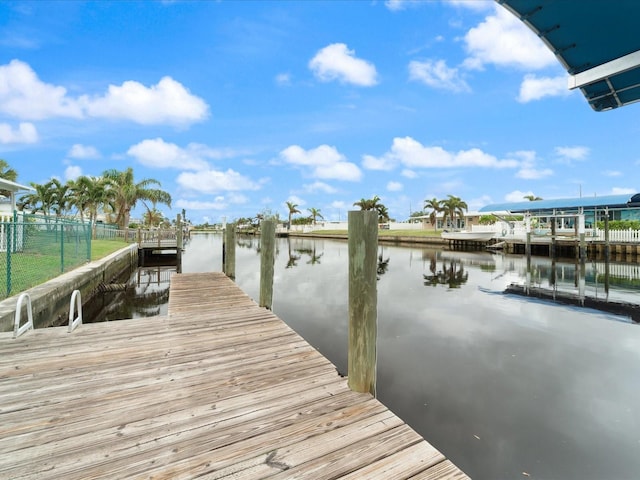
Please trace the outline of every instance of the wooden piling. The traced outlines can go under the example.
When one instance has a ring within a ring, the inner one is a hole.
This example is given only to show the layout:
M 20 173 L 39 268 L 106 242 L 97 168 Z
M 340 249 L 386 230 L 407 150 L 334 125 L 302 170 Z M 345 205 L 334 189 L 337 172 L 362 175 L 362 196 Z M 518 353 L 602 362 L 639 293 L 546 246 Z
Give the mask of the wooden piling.
M 376 346 L 377 330 L 377 257 L 378 233 L 378 211 L 348 211 L 349 300 L 349 337 L 348 360 L 348 384 L 351 390 L 358 392 L 369 392 L 375 396 L 376 390 L 376 372 L 377 350 Z
M 235 223 L 228 223 L 226 227 L 225 236 L 225 243 L 224 268 L 224 272 L 227 276 L 233 280 L 235 280 L 235 252 L 236 240 Z
M 273 298 L 273 283 L 274 271 L 275 249 L 275 221 L 271 220 L 263 220 L 261 223 L 261 237 L 260 241 L 261 255 L 260 295 L 259 296 L 259 306 L 264 307 L 271 310 Z
M 182 273 L 181 266 L 183 246 L 183 240 L 182 221 L 181 214 L 177 214 L 176 221 L 176 243 L 177 273 Z

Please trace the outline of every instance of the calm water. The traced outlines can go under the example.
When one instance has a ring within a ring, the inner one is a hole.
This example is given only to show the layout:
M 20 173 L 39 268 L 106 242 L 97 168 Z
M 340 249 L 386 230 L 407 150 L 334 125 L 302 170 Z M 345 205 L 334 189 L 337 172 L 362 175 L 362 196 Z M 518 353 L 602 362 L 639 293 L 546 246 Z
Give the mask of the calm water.
M 639 301 L 640 268 L 637 264 L 569 263 L 534 257 L 529 270 L 523 257 L 435 250 L 429 248 L 380 246 L 378 296 L 378 398 L 476 480 L 524 479 L 636 479 L 640 477 L 640 326 L 631 320 L 630 314 L 619 315 L 505 291 L 509 289 L 605 308 Z M 274 286 L 274 312 L 335 364 L 342 373 L 347 371 L 347 298 L 348 254 L 346 242 L 299 239 L 278 239 Z M 133 301 L 125 316 L 165 313 L 169 270 L 158 267 L 139 271 L 143 302 Z M 183 272 L 221 270 L 221 236 L 194 234 L 183 257 Z M 259 298 L 259 239 L 240 239 L 236 252 L 236 283 L 253 298 Z

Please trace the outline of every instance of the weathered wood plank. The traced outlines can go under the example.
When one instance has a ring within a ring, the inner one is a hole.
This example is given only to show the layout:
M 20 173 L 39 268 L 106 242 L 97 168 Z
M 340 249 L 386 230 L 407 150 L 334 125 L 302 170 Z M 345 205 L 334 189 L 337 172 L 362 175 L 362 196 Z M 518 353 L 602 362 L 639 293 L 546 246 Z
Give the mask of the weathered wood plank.
M 35 330 L 18 339 L 0 338 L 0 478 L 23 479 L 160 478 L 164 479 L 279 478 L 462 479 L 466 476 L 372 396 L 350 391 L 332 364 L 268 310 L 259 307 L 223 274 L 208 273 L 172 276 L 168 316 L 84 325 L 70 335 L 65 328 Z

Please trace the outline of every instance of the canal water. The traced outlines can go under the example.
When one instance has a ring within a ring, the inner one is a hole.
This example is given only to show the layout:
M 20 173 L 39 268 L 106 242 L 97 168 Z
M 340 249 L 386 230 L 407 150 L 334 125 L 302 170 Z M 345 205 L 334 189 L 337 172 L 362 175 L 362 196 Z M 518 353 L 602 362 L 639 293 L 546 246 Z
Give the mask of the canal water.
M 640 326 L 637 322 L 640 285 L 639 264 L 557 261 L 534 256 L 528 265 L 524 257 L 498 254 L 380 245 L 378 263 L 378 398 L 475 480 L 525 479 L 592 480 L 640 479 Z M 273 311 L 337 366 L 339 372 L 347 372 L 348 284 L 348 253 L 347 242 L 290 238 L 277 240 Z M 105 299 L 106 320 L 165 314 L 170 276 L 176 267 L 141 267 L 128 281 L 134 287 Z M 221 271 L 222 238 L 217 234 L 194 234 L 185 249 L 182 268 L 184 272 Z M 239 238 L 236 250 L 236 283 L 254 299 L 259 297 L 259 238 Z

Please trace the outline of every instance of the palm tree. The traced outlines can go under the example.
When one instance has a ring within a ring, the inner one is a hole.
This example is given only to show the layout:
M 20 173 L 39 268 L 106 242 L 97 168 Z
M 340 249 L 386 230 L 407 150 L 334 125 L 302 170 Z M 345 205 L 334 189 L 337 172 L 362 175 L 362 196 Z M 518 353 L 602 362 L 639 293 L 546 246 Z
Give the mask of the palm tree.
M 455 224 L 455 220 L 456 216 L 463 220 L 464 220 L 464 212 L 468 210 L 468 205 L 460 198 L 449 194 L 447 199 L 441 201 L 441 206 L 443 214 L 443 222 L 445 225 L 448 217 L 449 221 L 453 228 Z
M 64 215 L 65 215 L 71 204 L 70 184 L 62 184 L 57 178 L 52 178 L 45 186 L 50 192 L 51 204 L 50 206 L 59 220 Z
M 286 201 L 286 205 L 287 205 L 289 211 L 288 214 L 288 227 L 286 228 L 290 229 L 292 215 L 296 213 L 302 213 L 297 209 L 298 205 L 292 202 L 288 201 Z
M 324 219 L 324 218 L 320 212 L 320 209 L 317 209 L 313 207 L 312 207 L 307 210 L 310 212 L 310 217 L 312 218 L 314 226 L 316 224 L 317 218 L 319 218 Z
M 527 199 L 530 201 L 536 201 L 543 200 L 543 198 L 538 196 L 536 196 L 532 194 L 528 195 L 526 195 L 522 198 Z
M 14 182 L 18 181 L 17 180 L 18 174 L 16 170 L 10 167 L 10 165 L 4 159 L 0 159 L 0 178 Z
M 123 171 L 119 171 L 115 169 L 106 170 L 103 174 L 104 178 L 109 182 L 109 187 L 112 191 L 116 216 L 116 222 L 120 228 L 124 229 L 128 228 L 131 210 L 133 209 L 138 201 L 148 200 L 157 203 L 165 204 L 171 207 L 171 195 L 165 191 L 148 187 L 155 185 L 161 186 L 160 181 L 153 179 L 144 179 L 135 183 L 133 169 L 130 167 Z
M 425 200 L 424 205 L 424 209 L 430 209 L 429 218 L 430 223 L 432 224 L 435 231 L 437 224 L 437 214 L 442 212 L 442 200 L 437 200 L 435 197 L 430 200 Z
M 379 222 L 383 223 L 389 220 L 388 210 L 386 206 L 380 202 L 380 197 L 376 195 L 370 199 L 366 199 L 362 198 L 359 202 L 354 202 L 353 206 L 359 206 L 361 210 L 377 210 L 378 212 Z

